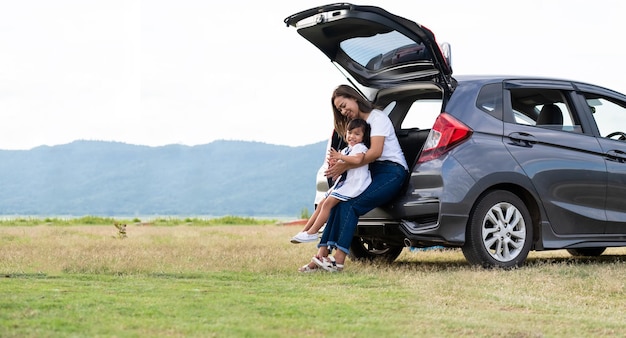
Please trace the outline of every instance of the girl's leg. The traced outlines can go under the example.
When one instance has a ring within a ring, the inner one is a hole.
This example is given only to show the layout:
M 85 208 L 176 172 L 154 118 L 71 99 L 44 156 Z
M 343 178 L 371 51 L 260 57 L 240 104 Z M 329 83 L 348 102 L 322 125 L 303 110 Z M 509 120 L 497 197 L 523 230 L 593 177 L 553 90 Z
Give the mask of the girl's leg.
M 307 221 L 301 232 L 307 232 L 311 227 L 315 221 L 316 217 L 317 218 L 318 211 L 317 208 Z
M 318 245 L 318 251 L 316 257 L 320 258 L 329 256 L 330 250 L 328 246 L 329 238 L 333 238 L 334 242 L 340 231 L 341 226 L 340 217 L 343 212 L 338 212 L 339 209 L 346 208 L 348 211 L 352 209 L 345 203 L 338 203 L 335 207 L 329 208 L 330 212 L 327 220 L 326 225 L 321 237 L 320 242 Z M 319 267 L 315 264 L 312 260 L 308 265 L 308 269 L 315 269 Z M 320 207 L 318 204 L 318 210 Z
M 307 221 L 302 231 L 304 232 L 308 232 L 308 231 L 313 225 L 319 216 L 321 210 L 327 199 L 328 198 L 323 198 L 325 199 L 321 200 L 314 212 L 311 216 Z M 319 229 L 320 228 L 316 229 L 319 230 Z
M 320 204 L 316 210 L 318 213 L 313 224 L 309 228 L 307 232 L 309 234 L 313 234 L 317 233 L 322 226 L 326 223 L 329 217 L 331 210 L 341 201 L 331 196 L 330 196 L 325 199 L 323 204 Z
M 340 228 L 340 223 L 336 219 L 339 214 L 336 210 L 346 203 L 340 203 L 335 207 L 330 209 L 329 218 L 328 216 L 327 224 L 322 234 L 318 248 L 317 257 L 327 257 L 329 254 L 329 250 L 327 242 L 332 232 L 334 236 L 338 231 L 339 226 Z M 314 269 L 318 268 L 316 264 L 312 261 L 308 263 L 308 269 Z M 321 209 L 320 208 L 319 204 L 317 209 Z

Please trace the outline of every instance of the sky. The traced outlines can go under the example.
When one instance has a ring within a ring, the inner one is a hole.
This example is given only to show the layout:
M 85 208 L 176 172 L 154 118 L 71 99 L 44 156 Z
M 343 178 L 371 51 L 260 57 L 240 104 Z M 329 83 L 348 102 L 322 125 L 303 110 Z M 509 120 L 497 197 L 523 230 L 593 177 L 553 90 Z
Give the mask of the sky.
M 151 146 L 177 144 L 193 146 L 220 140 L 244 140 L 291 146 L 302 146 L 326 140 L 332 129 L 330 95 L 335 87 L 346 82 L 326 57 L 282 21 L 286 16 L 333 1 L 245 0 L 235 2 L 196 0 L 26 0 L 22 1 L 0 0 L 0 149 L 30 149 L 37 146 L 66 144 L 76 140 L 99 140 Z M 375 5 L 424 25 L 434 32 L 438 41 L 451 43 L 453 74 L 492 74 L 548 76 L 584 81 L 626 93 L 626 52 L 622 46 L 626 23 L 622 16 L 626 9 L 626 3 L 619 0 L 533 0 L 525 1 L 473 0 L 423 1 L 383 0 L 353 3 L 363 5 Z

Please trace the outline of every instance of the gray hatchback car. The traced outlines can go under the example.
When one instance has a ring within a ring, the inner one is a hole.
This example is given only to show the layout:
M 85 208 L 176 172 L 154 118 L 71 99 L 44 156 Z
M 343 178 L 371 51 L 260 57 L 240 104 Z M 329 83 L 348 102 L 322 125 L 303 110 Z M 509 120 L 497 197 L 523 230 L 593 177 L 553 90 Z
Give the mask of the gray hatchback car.
M 284 22 L 324 53 L 344 74 L 349 82 L 377 106 L 384 107 L 393 123 L 411 171 L 403 191 L 390 203 L 361 216 L 350 251 L 352 259 L 396 259 L 404 247 L 426 247 L 431 246 L 460 247 L 469 263 L 486 267 L 512 267 L 522 265 L 531 250 L 565 249 L 573 255 L 598 256 L 608 247 L 626 246 L 626 96 L 613 90 L 582 82 L 560 79 L 511 76 L 452 76 L 449 45 L 438 45 L 432 32 L 423 26 L 379 8 L 341 3 L 312 8 L 287 17 Z M 328 144 L 336 149 L 344 147 L 335 135 Z M 328 184 L 318 184 L 318 190 L 326 191 Z M 431 121 L 425 117 L 429 112 L 434 114 Z

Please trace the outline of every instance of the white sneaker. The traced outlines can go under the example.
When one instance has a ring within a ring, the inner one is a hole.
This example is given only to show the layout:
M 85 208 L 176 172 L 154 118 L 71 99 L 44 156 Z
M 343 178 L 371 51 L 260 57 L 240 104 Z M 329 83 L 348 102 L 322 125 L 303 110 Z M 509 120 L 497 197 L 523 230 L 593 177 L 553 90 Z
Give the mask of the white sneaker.
M 306 232 L 300 232 L 291 239 L 291 242 L 295 244 L 301 243 L 305 243 L 314 242 L 318 240 L 318 234 L 309 234 Z

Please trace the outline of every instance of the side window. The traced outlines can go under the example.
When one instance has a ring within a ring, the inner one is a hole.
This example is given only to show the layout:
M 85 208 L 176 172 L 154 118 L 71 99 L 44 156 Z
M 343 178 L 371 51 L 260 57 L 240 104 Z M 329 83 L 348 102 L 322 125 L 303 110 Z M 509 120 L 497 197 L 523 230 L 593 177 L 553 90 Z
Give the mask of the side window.
M 534 88 L 510 88 L 512 115 L 516 124 L 530 125 L 553 130 L 581 133 L 583 132 L 577 117 L 573 112 L 567 98 L 569 97 L 568 93 L 561 90 Z
M 492 84 L 489 84 L 482 87 L 477 98 L 476 105 L 479 109 L 501 120 L 503 119 L 502 108 L 503 97 L 502 90 L 502 83 L 496 83 Z
M 409 110 L 401 124 L 401 129 L 411 129 L 415 128 L 424 129 L 429 129 L 433 126 L 437 116 L 441 113 L 442 99 L 421 99 L 413 102 Z
M 626 114 L 626 109 L 624 106 L 625 102 L 613 101 L 607 98 L 598 96 L 593 96 L 590 94 L 585 94 L 586 101 L 591 110 L 594 119 L 602 137 L 606 137 L 615 132 L 626 132 L 626 124 L 625 120 Z M 620 135 L 618 134 L 610 137 L 616 139 L 620 139 Z

